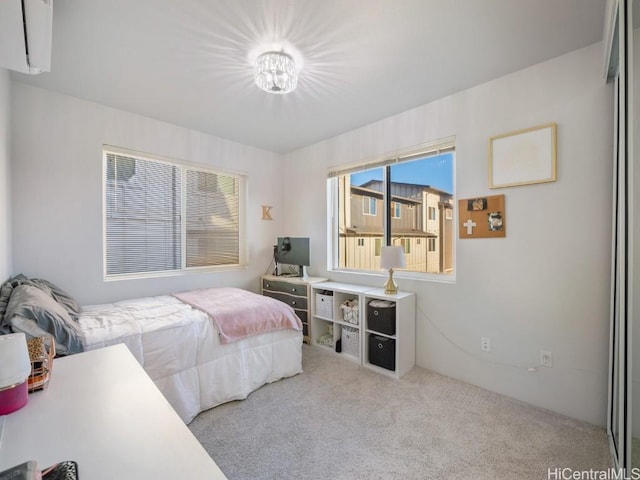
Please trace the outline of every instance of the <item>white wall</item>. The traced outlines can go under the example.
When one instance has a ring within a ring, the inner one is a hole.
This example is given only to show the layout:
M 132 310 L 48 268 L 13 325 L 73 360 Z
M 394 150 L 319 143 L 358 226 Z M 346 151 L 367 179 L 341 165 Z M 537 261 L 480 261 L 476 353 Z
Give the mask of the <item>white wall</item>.
M 258 278 L 268 267 L 281 220 L 280 195 L 276 187 L 279 178 L 276 166 L 283 160 L 277 155 L 151 119 L 19 83 L 12 82 L 12 97 L 13 263 L 15 272 L 49 279 L 70 292 L 84 305 L 210 286 L 236 286 L 258 291 Z M 244 270 L 120 281 L 103 282 L 102 144 L 107 144 L 247 173 L 249 186 L 248 210 L 249 267 Z M 273 221 L 262 221 L 262 204 L 273 205 Z
M 287 205 L 288 228 L 313 238 L 312 274 L 326 274 L 326 210 L 324 206 L 327 167 L 370 159 L 394 151 L 456 134 L 456 193 L 459 199 L 504 193 L 506 197 L 506 239 L 469 239 L 457 241 L 457 280 L 455 284 L 412 281 L 398 277 L 399 288 L 417 293 L 417 324 L 416 341 L 418 365 L 603 427 L 606 423 L 611 223 L 612 88 L 602 81 L 602 45 L 596 44 L 289 154 L 285 160 L 291 173 L 289 195 L 298 201 Z M 553 183 L 488 190 L 488 137 L 549 122 L 558 123 L 558 180 Z M 379 286 L 384 282 L 383 276 L 328 273 L 333 280 Z M 553 352 L 553 367 L 528 373 L 527 367 L 538 365 L 540 349 Z M 491 353 L 480 352 L 481 336 L 491 338 Z
M 0 282 L 11 276 L 12 268 L 11 227 L 11 201 L 10 164 L 10 85 L 9 73 L 6 69 L 0 68 Z

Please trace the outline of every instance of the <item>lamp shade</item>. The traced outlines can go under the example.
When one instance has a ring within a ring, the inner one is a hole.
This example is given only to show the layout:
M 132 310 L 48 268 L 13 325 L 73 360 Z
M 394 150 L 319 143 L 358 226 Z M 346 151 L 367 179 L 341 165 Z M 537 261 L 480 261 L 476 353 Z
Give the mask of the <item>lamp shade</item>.
M 405 261 L 404 250 L 402 246 L 383 246 L 381 249 L 381 268 L 386 269 L 403 268 L 406 266 Z

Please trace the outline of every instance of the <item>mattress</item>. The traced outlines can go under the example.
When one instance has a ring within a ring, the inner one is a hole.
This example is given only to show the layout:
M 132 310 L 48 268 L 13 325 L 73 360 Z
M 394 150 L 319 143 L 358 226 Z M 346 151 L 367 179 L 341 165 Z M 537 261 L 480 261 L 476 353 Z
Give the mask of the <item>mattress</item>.
M 126 345 L 185 423 L 189 423 L 199 412 L 226 402 L 245 398 L 260 386 L 301 372 L 302 332 L 292 329 L 271 331 L 226 344 L 220 342 L 219 333 L 208 315 L 171 296 L 165 295 L 83 307 L 78 322 L 85 339 L 85 351 L 119 343 Z

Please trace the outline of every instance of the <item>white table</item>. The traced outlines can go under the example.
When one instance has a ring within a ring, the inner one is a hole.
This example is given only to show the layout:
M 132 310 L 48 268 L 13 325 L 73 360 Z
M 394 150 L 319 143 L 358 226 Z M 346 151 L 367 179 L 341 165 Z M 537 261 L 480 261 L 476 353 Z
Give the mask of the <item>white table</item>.
M 139 479 L 194 479 L 221 480 L 227 478 L 199 443 L 124 345 L 116 345 L 110 347 L 54 360 L 53 372 L 48 387 L 42 391 L 30 394 L 28 404 L 23 408 L 6 416 L 0 448 L 0 471 L 28 460 L 36 460 L 40 469 L 65 459 L 78 462 L 79 478 L 87 480 Z

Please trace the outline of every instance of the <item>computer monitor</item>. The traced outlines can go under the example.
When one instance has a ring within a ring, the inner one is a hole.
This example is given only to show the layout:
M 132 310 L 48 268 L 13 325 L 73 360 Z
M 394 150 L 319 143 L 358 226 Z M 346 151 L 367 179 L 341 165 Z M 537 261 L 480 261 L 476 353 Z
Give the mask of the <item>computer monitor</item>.
M 304 266 L 310 266 L 310 257 L 309 238 L 278 237 L 277 248 L 275 257 L 278 264 L 296 265 L 299 267 L 298 274 L 299 276 L 303 276 Z

